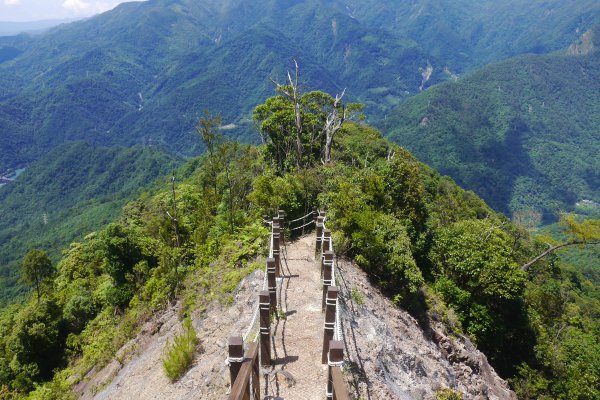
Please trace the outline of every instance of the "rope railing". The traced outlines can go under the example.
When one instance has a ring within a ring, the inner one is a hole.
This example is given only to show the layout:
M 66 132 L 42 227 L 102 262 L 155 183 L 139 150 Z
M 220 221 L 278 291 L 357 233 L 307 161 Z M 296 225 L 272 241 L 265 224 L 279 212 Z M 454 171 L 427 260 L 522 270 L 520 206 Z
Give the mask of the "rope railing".
M 258 303 L 255 307 L 251 321 L 247 329 L 242 337 L 244 342 L 248 342 L 248 338 L 251 333 L 255 333 L 253 337 L 249 342 L 253 342 L 257 340 L 259 332 L 257 325 L 259 313 L 260 306 Z M 267 268 L 265 264 L 264 274 L 263 285 L 262 283 L 261 291 L 267 290 L 268 286 L 268 279 Z M 273 258 L 273 227 L 271 230 L 269 250 L 269 258 Z
M 342 340 L 342 333 L 340 319 L 340 309 L 338 300 L 336 300 L 335 326 L 334 333 L 334 340 Z M 337 287 L 336 275 L 337 269 L 337 262 L 335 252 L 334 254 L 334 259 L 332 269 L 332 273 L 331 286 Z M 329 243 L 329 247 L 332 251 L 334 247 L 333 241 L 333 237 L 329 235 L 328 239 Z M 326 228 L 325 222 L 327 220 L 326 216 L 323 220 L 323 232 L 321 240 L 323 242 L 325 239 L 324 232 Z
M 301 220 L 305 220 L 306 218 L 310 216 L 314 216 L 315 212 L 314 210 L 309 213 L 301 217 L 294 220 L 288 221 L 288 224 L 292 224 Z
M 304 230 L 309 226 L 316 223 L 315 215 L 318 211 L 314 210 L 301 217 L 295 219 L 288 222 L 288 226 L 291 233 L 296 234 L 299 230 L 301 235 L 305 234 Z M 300 226 L 292 227 L 292 225 L 299 222 L 300 222 Z
M 314 220 L 310 220 L 309 222 L 304 224 L 304 225 L 294 228 L 291 228 L 291 231 L 295 231 L 301 229 L 302 229 L 314 223 Z
M 349 400 L 347 388 L 341 372 L 344 364 L 344 351 L 343 332 L 341 328 L 339 300 L 339 293 L 337 285 L 337 263 L 331 231 L 325 228 L 326 216 L 319 213 L 317 224 L 317 239 L 316 243 L 317 251 L 321 249 L 321 259 L 323 278 L 323 290 L 325 314 L 325 328 L 323 345 L 322 362 L 328 366 L 328 376 L 326 394 L 326 399 Z

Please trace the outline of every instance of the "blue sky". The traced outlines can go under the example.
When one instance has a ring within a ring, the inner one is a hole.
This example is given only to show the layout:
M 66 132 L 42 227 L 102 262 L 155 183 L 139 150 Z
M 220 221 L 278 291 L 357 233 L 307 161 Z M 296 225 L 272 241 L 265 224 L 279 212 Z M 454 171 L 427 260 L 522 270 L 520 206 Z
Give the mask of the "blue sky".
M 54 19 L 81 18 L 86 17 L 109 10 L 113 8 L 120 3 L 125 2 L 122 0 L 0 0 L 0 21 L 30 21 Z

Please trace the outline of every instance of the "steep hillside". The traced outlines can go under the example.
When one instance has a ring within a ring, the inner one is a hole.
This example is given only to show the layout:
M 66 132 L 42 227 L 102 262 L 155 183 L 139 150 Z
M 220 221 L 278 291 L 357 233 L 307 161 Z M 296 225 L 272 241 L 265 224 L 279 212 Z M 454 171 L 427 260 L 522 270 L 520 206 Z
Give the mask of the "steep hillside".
M 136 147 L 128 149 L 117 147 L 108 148 L 96 147 L 80 142 L 61 145 L 28 167 L 19 178 L 0 189 L 0 272 L 2 279 L 0 286 L 0 302 L 13 301 L 16 295 L 24 292 L 24 287 L 18 281 L 20 274 L 20 261 L 31 247 L 39 247 L 48 251 L 55 260 L 59 259 L 62 248 L 72 241 L 115 219 L 126 201 L 139 194 L 140 190 L 147 190 L 156 178 L 171 172 L 181 162 L 160 149 Z
M 328 227 L 332 228 L 336 254 L 355 260 L 355 265 L 342 264 L 348 313 L 343 328 L 353 330 L 360 356 L 351 359 L 356 362 L 353 388 L 362 392 L 368 379 L 380 393 L 401 394 L 412 390 L 431 395 L 441 382 L 475 397 L 488 390 L 509 395 L 504 383 L 493 373 L 484 357 L 469 342 L 474 343 L 501 377 L 509 378 L 514 390 L 523 396 L 594 399 L 598 393 L 600 349 L 597 341 L 599 305 L 587 279 L 574 271 L 563 270 L 559 262 L 542 260 L 526 271 L 520 266 L 546 248 L 476 197 L 422 164 L 403 149 L 383 139 L 377 131 L 364 125 L 348 124 L 337 134 L 330 164 L 321 162 L 326 139 L 316 141 L 311 151 L 298 156 L 294 150 L 278 154 L 277 140 L 295 140 L 295 132 L 284 126 L 275 137 L 265 134 L 267 144 L 257 147 L 227 141 L 210 120 L 204 120 L 203 136 L 212 149 L 204 157 L 189 162 L 176 173 L 175 193 L 168 187 L 127 204 L 118 220 L 72 244 L 63 254 L 54 274 L 42 281 L 39 297 L 35 291 L 21 303 L 0 312 L 0 383 L 5 394 L 33 399 L 76 398 L 75 393 L 93 395 L 115 376 L 115 385 L 106 387 L 108 396 L 122 384 L 155 393 L 189 393 L 190 388 L 205 394 L 211 384 L 221 385 L 214 359 L 223 368 L 221 353 L 229 325 L 215 324 L 214 316 L 235 322 L 236 313 L 252 318 L 235 305 L 239 281 L 263 266 L 268 234 L 262 218 L 283 207 L 291 221 L 317 206 L 328 209 Z M 192 316 L 199 330 L 207 328 L 207 342 L 188 351 L 199 361 L 188 376 L 171 385 L 163 376 L 158 362 L 166 339 L 179 331 L 179 316 Z M 294 126 L 293 107 L 283 107 L 275 116 Z M 384 347 L 369 348 L 374 330 L 387 337 Z M 318 110 L 313 110 L 305 124 L 320 123 Z M 287 101 L 277 96 L 263 105 L 263 109 Z M 153 380 L 151 386 L 136 377 L 140 369 Z M 318 291 L 319 270 L 311 287 Z M 298 256 L 306 264 L 311 257 Z
M 600 201 L 600 141 L 597 134 L 600 121 L 600 53 L 595 49 L 599 32 L 597 28 L 582 36 L 581 40 L 566 51 L 550 55 L 521 57 L 489 66 L 456 82 L 439 85 L 399 106 L 382 124 L 389 137 L 408 148 L 422 160 L 454 178 L 460 184 L 475 191 L 497 210 L 512 216 L 516 213 L 538 214 L 546 219 L 556 218 L 558 210 L 572 210 L 579 200 Z
M 222 114 L 227 123 L 243 124 L 237 134 L 255 141 L 249 119 L 251 108 L 266 98 L 272 87 L 269 76 L 282 80 L 294 57 L 298 58 L 310 85 L 321 85 L 333 91 L 348 87 L 349 95 L 363 100 L 388 98 L 388 107 L 406 96 L 405 91 L 416 92 L 421 84 L 421 68 L 427 68 L 429 58 L 412 42 L 382 29 L 376 30 L 317 1 L 284 4 L 274 1 L 252 4 L 239 0 L 225 3 L 211 2 L 153 0 L 148 2 L 122 4 L 114 10 L 94 18 L 51 30 L 48 34 L 15 44 L 4 38 L 6 48 L 16 49 L 0 67 L 1 75 L 13 82 L 7 87 L 0 106 L 0 130 L 6 139 L 0 150 L 0 168 L 31 161 L 51 147 L 65 140 L 84 139 L 101 144 L 132 144 L 147 140 L 162 143 L 177 152 L 194 153 L 193 127 L 203 107 Z M 382 71 L 370 64 L 376 54 Z
M 452 388 L 463 394 L 463 400 L 474 400 L 484 396 L 491 400 L 506 400 L 517 399 L 505 381 L 498 376 L 482 353 L 464 336 L 447 337 L 442 323 L 432 320 L 430 330 L 424 329 L 414 317 L 394 304 L 371 283 L 364 271 L 348 260 L 340 259 L 338 263 L 340 298 L 340 323 L 345 341 L 346 360 L 345 377 L 351 398 L 380 400 L 431 399 L 443 388 Z M 165 344 L 182 331 L 182 325 L 177 316 L 178 307 L 171 307 L 155 316 L 144 328 L 142 332 L 119 350 L 122 362 L 114 360 L 103 369 L 92 374 L 75 388 L 82 399 L 102 399 L 157 398 L 172 400 L 195 396 L 208 399 L 225 397 L 230 386 L 229 368 L 222 362 L 227 352 L 227 337 L 238 335 L 245 330 L 251 319 L 250 311 L 257 306 L 257 288 L 262 284 L 264 273 L 261 269 L 243 279 L 235 290 L 235 297 L 231 304 L 211 303 L 205 313 L 191 316 L 203 349 L 192 367 L 179 382 L 172 385 L 157 366 L 162 360 Z M 274 398 L 288 388 L 306 384 L 306 377 L 293 372 L 294 359 L 306 360 L 310 354 L 294 352 L 290 347 L 297 345 L 300 337 L 305 341 L 312 332 L 299 332 L 291 328 L 291 321 L 299 311 L 297 302 L 310 303 L 305 293 L 299 290 L 298 279 L 289 278 L 279 293 L 290 317 L 273 324 L 274 350 L 276 364 L 261 381 L 261 393 Z M 318 264 L 314 261 L 314 232 L 286 245 L 285 266 L 302 259 L 305 264 L 300 274 L 305 276 L 313 270 L 318 274 Z M 325 370 L 316 364 L 321 379 L 313 384 L 319 394 L 324 390 Z M 315 317 L 321 326 L 322 314 L 317 306 Z M 319 328 L 315 333 L 321 340 L 321 333 Z M 302 247 L 310 251 L 301 253 Z
M 456 74 L 504 57 L 531 51 L 543 52 L 557 49 L 575 38 L 578 30 L 587 30 L 600 14 L 600 6 L 592 0 L 580 2 L 572 6 L 558 0 L 538 4 L 517 0 L 472 2 L 462 1 L 367 1 L 355 3 L 319 0 L 285 2 L 236 0 L 223 1 L 152 0 L 145 2 L 126 3 L 102 15 L 56 28 L 41 37 L 0 38 L 0 131 L 3 141 L 0 151 L 0 170 L 30 162 L 63 140 L 84 139 L 100 144 L 133 144 L 150 140 L 161 143 L 176 152 L 190 154 L 198 151 L 199 147 L 193 139 L 193 126 L 204 107 L 222 114 L 233 136 L 256 142 L 249 115 L 252 107 L 265 99 L 272 88 L 269 76 L 283 80 L 292 58 L 299 59 L 306 87 L 321 87 L 335 93 L 347 88 L 348 98 L 365 103 L 370 117 L 379 116 L 406 98 L 437 82 L 454 78 Z

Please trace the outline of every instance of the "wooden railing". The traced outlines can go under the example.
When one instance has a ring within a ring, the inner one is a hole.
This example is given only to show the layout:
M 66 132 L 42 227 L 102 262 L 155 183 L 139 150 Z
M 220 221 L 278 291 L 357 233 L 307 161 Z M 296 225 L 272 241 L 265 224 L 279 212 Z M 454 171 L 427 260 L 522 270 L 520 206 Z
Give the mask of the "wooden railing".
M 270 342 L 271 338 L 270 326 L 271 316 L 277 314 L 277 277 L 281 277 L 281 245 L 284 239 L 284 213 L 281 209 L 271 223 L 267 221 L 271 228 L 269 255 L 266 262 L 265 275 L 262 289 L 259 293 L 259 299 L 258 306 L 254 311 L 253 317 L 246 333 L 243 337 L 237 336 L 229 338 L 229 353 L 228 362 L 230 367 L 231 389 L 228 400 L 260 400 L 260 366 L 270 366 L 272 363 Z M 251 340 L 247 350 L 244 355 L 244 340 Z M 253 330 L 258 333 L 251 339 Z M 258 328 L 254 327 L 258 321 Z
M 260 400 L 260 379 L 259 350 L 258 343 L 254 342 L 250 344 L 248 351 L 245 357 L 243 355 L 243 342 L 241 337 L 230 338 L 229 346 L 230 358 L 230 370 L 232 385 L 228 400 Z M 233 352 L 234 357 L 242 352 L 242 357 L 235 359 L 231 356 Z
M 335 256 L 331 231 L 325 227 L 326 214 L 321 211 L 317 217 L 316 226 L 317 237 L 316 242 L 316 250 L 321 259 L 322 291 L 322 310 L 325 314 L 325 320 L 323 337 L 322 364 L 328 364 L 327 399 L 340 400 L 349 400 L 347 388 L 342 373 L 342 368 L 344 360 L 344 348 L 343 335 L 340 325 L 338 301 L 339 292 L 336 283 Z
M 277 300 L 276 279 L 281 276 L 281 246 L 284 240 L 284 212 L 280 210 L 272 222 L 266 221 L 271 227 L 270 251 L 265 271 L 265 281 L 259 295 L 259 303 L 246 334 L 242 337 L 229 337 L 229 355 L 228 359 L 232 384 L 228 400 L 261 400 L 260 387 L 260 366 L 268 366 L 272 365 L 270 342 L 271 342 L 270 323 L 271 317 L 277 313 Z M 322 357 L 322 363 L 328 366 L 327 399 L 342 400 L 350 400 L 342 372 L 342 367 L 344 360 L 344 344 L 339 322 L 338 291 L 336 285 L 335 254 L 330 230 L 325 228 L 325 213 L 316 211 L 289 223 L 299 222 L 302 224 L 296 228 L 290 227 L 290 231 L 305 229 L 312 222 L 306 222 L 309 217 L 316 226 L 316 254 L 321 266 L 321 272 L 323 280 L 322 305 L 325 316 Z M 256 322 L 259 322 L 257 336 L 252 340 L 244 355 L 244 343 Z

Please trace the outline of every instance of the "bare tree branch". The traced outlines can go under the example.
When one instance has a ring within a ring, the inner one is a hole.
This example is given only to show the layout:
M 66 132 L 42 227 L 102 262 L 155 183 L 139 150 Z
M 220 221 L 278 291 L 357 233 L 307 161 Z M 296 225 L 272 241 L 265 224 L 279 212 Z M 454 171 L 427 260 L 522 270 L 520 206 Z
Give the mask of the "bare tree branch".
M 534 258 L 530 261 L 525 264 L 521 267 L 521 270 L 526 271 L 535 263 L 549 254 L 561 248 L 574 245 L 593 245 L 600 244 L 600 241 L 592 241 L 575 240 L 563 243 L 550 247 L 539 255 Z

